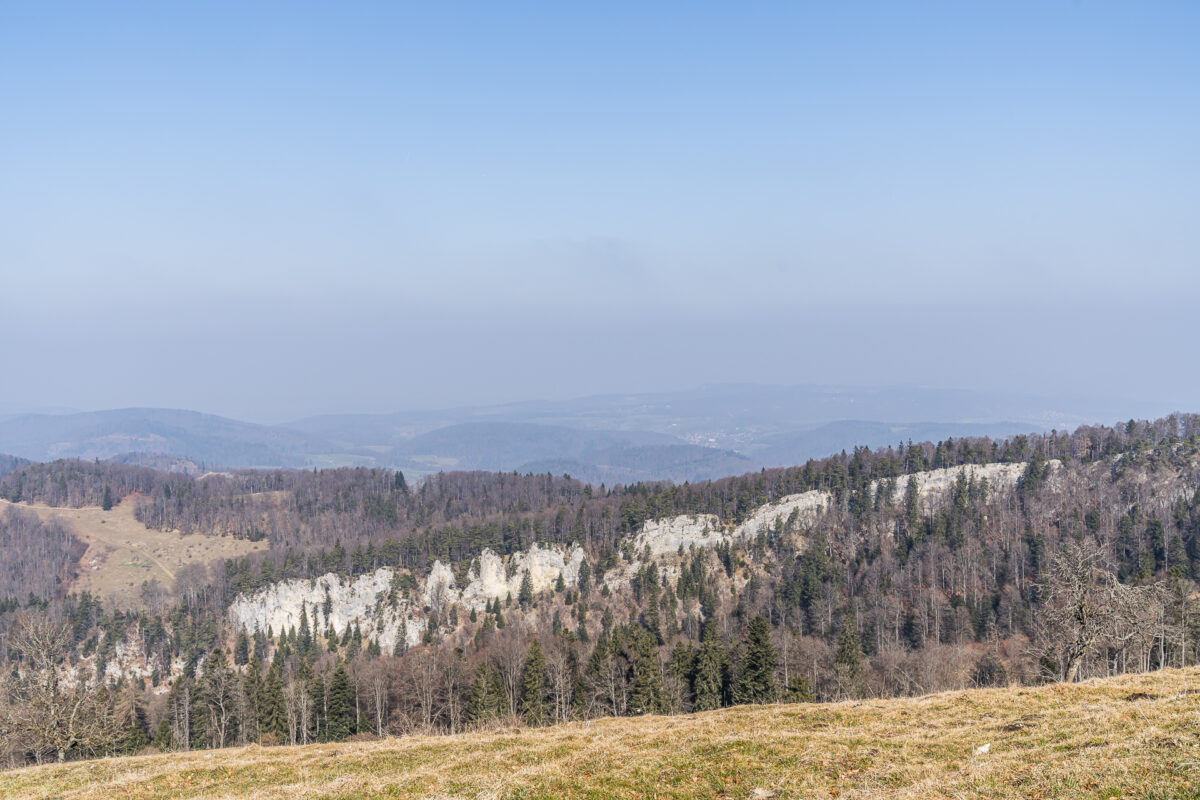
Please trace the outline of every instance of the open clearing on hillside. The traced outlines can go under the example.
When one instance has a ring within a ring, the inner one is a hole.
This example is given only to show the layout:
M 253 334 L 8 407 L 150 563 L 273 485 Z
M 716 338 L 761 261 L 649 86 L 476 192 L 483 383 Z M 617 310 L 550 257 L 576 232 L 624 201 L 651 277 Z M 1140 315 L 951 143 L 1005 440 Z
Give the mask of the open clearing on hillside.
M 64 508 L 24 503 L 13 504 L 0 499 L 0 509 L 10 506 L 36 513 L 44 519 L 55 518 L 67 524 L 88 547 L 80 561 L 79 576 L 72 587 L 73 591 L 89 591 L 106 599 L 112 598 L 120 608 L 140 607 L 141 588 L 144 581 L 156 579 L 168 589 L 173 589 L 177 571 L 184 566 L 235 557 L 267 548 L 267 542 L 252 542 L 227 536 L 210 536 L 151 530 L 134 518 L 132 501 L 123 502 L 104 512 L 100 507 Z
M 154 798 L 457 798 L 884 798 L 1200 798 L 1200 667 L 1070 685 L 953 692 L 912 699 L 747 707 L 684 716 L 610 719 L 538 729 L 286 748 L 247 748 L 90 761 L 0 773 L 0 796 L 11 799 L 52 798 L 147 800 Z

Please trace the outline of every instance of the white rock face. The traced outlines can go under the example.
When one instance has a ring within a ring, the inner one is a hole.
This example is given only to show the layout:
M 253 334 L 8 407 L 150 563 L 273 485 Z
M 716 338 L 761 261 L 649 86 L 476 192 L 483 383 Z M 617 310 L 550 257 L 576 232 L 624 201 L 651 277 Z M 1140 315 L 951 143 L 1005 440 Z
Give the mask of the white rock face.
M 684 515 L 658 520 L 647 521 L 635 539 L 634 548 L 635 555 L 641 556 L 648 546 L 652 559 L 675 554 L 682 548 L 686 552 L 693 546 L 697 548 L 715 547 L 722 544 L 751 539 L 771 528 L 777 520 L 787 521 L 794 511 L 802 518 L 811 519 L 826 509 L 831 495 L 822 491 L 811 491 L 785 497 L 776 502 L 760 506 L 740 525 L 731 529 L 723 525 L 714 514 Z
M 518 596 L 524 577 L 528 572 L 535 594 L 550 590 L 561 574 L 566 586 L 577 586 L 579 570 L 584 558 L 584 551 L 578 544 L 569 549 L 554 547 L 541 548 L 535 543 L 528 551 L 512 554 L 507 569 L 502 558 L 487 548 L 480 554 L 478 573 L 473 565 L 467 576 L 467 584 L 460 591 L 456 588 L 453 574 L 450 569 L 439 562 L 435 563 L 426 584 L 427 605 L 432 605 L 440 590 L 443 602 L 459 603 L 471 609 L 482 610 L 493 600 Z
M 604 578 L 610 589 L 616 589 L 634 575 L 641 566 L 641 558 L 648 548 L 652 559 L 656 561 L 692 548 L 711 548 L 723 544 L 751 540 L 770 529 L 779 521 L 787 522 L 795 511 L 801 520 L 812 521 L 829 507 L 833 495 L 824 491 L 809 491 L 792 495 L 759 507 L 741 524 L 734 528 L 725 527 L 716 516 L 710 514 L 684 515 L 645 522 L 634 541 L 634 561 L 629 565 L 615 570 Z M 969 465 L 927 471 L 897 477 L 893 498 L 896 503 L 902 503 L 909 481 L 915 479 L 918 484 L 918 496 L 923 503 L 933 503 L 945 497 L 952 489 L 960 474 L 987 480 L 990 491 L 1005 491 L 1014 488 L 1027 467 L 1026 463 L 994 463 L 982 465 Z M 1048 467 L 1052 472 L 1062 466 L 1058 460 L 1048 461 Z M 878 492 L 880 481 L 872 483 L 872 492 Z
M 139 679 L 149 679 L 154 671 L 154 665 L 146 660 L 143 649 L 144 644 L 139 634 L 119 641 L 115 644 L 113 657 L 105 664 L 104 677 L 107 681 L 115 682 L 122 678 L 134 680 Z
M 685 553 L 694 548 L 713 548 L 719 545 L 750 540 L 771 529 L 778 519 L 786 523 L 794 512 L 801 519 L 810 521 L 827 509 L 831 497 L 830 493 L 822 491 L 810 491 L 784 497 L 777 501 L 759 507 L 742 523 L 735 527 L 724 526 L 714 514 L 683 515 L 645 522 L 634 541 L 634 560 L 628 565 L 610 570 L 602 579 L 611 591 L 618 591 L 631 580 L 642 566 L 641 560 L 648 548 L 651 560 L 660 562 L 660 571 L 669 577 L 675 577 L 676 566 L 668 561 L 682 549 Z
M 229 614 L 234 623 L 250 633 L 257 629 L 265 632 L 269 627 L 277 635 L 299 624 L 302 608 L 307 613 L 311 631 L 318 636 L 323 635 L 330 623 L 340 635 L 348 627 L 357 623 L 366 639 L 377 641 L 385 653 L 394 648 L 397 641 L 403 640 L 409 647 L 417 644 L 427 624 L 424 614 L 398 592 L 392 593 L 395 572 L 388 568 L 382 568 L 348 583 L 332 572 L 312 580 L 295 580 L 279 582 L 250 596 L 240 595 L 230 607 Z M 323 612 L 327 596 L 331 603 L 328 618 Z
M 377 641 L 383 651 L 390 652 L 400 640 L 410 647 L 418 644 L 429 623 L 428 614 L 445 612 L 450 605 L 458 604 L 481 611 L 489 601 L 518 595 L 524 576 L 528 572 L 535 593 L 550 590 L 561 574 L 567 587 L 577 585 L 584 552 L 580 546 L 539 548 L 536 544 L 527 551 L 511 555 L 508 568 L 501 557 L 486 548 L 480 555 L 478 575 L 473 568 L 469 573 L 466 587 L 458 588 L 452 568 L 436 560 L 415 598 L 409 598 L 395 586 L 396 571 L 385 567 L 349 582 L 331 573 L 312 580 L 282 581 L 249 596 L 239 595 L 228 611 L 232 621 L 249 633 L 270 628 L 277 635 L 299 624 L 301 610 L 305 609 L 313 635 L 322 636 L 331 622 L 338 635 L 357 623 L 366 639 Z M 323 611 L 328 597 L 330 607 L 328 618 Z
M 684 515 L 658 520 L 650 520 L 645 523 L 635 539 L 634 553 L 640 556 L 648 547 L 653 558 L 676 554 L 681 546 L 685 552 L 694 546 L 698 548 L 714 547 L 728 540 L 729 535 L 715 515 L 707 514 Z
M 918 483 L 918 498 L 923 501 L 939 500 L 951 491 L 960 474 L 977 479 L 987 479 L 989 492 L 1010 490 L 1015 487 L 1028 466 L 1026 462 L 1010 463 L 993 463 L 981 465 L 967 465 L 920 472 L 911 475 L 899 476 L 896 480 L 896 488 L 893 497 L 894 502 L 902 502 L 910 480 L 915 479 Z M 1059 460 L 1047 461 L 1047 466 L 1050 471 L 1056 471 L 1062 464 Z M 878 491 L 879 481 L 872 483 L 872 491 Z
M 753 512 L 750 517 L 736 529 L 735 536 L 740 539 L 748 539 L 756 537 L 759 533 L 769 531 L 778 519 L 786 523 L 793 512 L 797 513 L 800 519 L 811 520 L 827 509 L 832 495 L 824 491 L 810 491 L 787 496 L 774 503 L 763 505 Z

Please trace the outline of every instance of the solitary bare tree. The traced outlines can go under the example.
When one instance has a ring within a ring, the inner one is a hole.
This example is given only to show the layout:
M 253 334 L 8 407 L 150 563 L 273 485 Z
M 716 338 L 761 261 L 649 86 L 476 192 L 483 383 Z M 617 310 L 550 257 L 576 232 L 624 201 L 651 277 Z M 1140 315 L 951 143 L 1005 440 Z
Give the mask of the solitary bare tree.
M 39 763 L 52 754 L 61 762 L 72 752 L 96 753 L 114 744 L 118 737 L 117 725 L 105 692 L 98 681 L 89 679 L 80 668 L 70 669 L 66 661 L 70 651 L 70 631 L 66 625 L 43 617 L 26 616 L 16 622 L 9 643 L 10 652 L 21 657 L 16 671 L 5 676 L 0 687 L 0 744 L 30 754 Z
M 1044 608 L 1040 618 L 1039 647 L 1042 657 L 1059 665 L 1061 680 L 1075 682 L 1086 659 L 1099 645 L 1120 648 L 1137 637 L 1158 614 L 1162 601 L 1162 590 L 1159 585 L 1133 586 L 1121 583 L 1107 566 L 1105 552 L 1094 543 L 1077 544 L 1068 541 L 1052 558 L 1044 579 L 1039 585 L 1043 592 Z

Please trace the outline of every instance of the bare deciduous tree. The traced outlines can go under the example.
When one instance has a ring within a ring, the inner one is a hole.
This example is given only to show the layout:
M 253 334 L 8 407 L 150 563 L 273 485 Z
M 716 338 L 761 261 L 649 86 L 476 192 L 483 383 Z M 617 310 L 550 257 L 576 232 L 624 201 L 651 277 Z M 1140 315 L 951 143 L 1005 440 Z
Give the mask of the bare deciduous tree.
M 112 745 L 117 740 L 118 728 L 105 691 L 79 668 L 69 669 L 64 661 L 69 653 L 70 634 L 68 626 L 46 618 L 26 616 L 17 621 L 9 641 L 10 651 L 20 654 L 20 663 L 14 673 L 6 676 L 0 688 L 4 695 L 0 707 L 0 744 L 30 753 L 39 764 L 51 754 L 61 762 L 72 752 L 97 753 Z
M 1044 661 L 1058 665 L 1060 678 L 1067 682 L 1076 682 L 1085 659 L 1100 645 L 1119 650 L 1150 631 L 1158 631 L 1153 622 L 1161 617 L 1164 598 L 1161 585 L 1134 586 L 1121 583 L 1107 565 L 1105 552 L 1097 544 L 1067 542 L 1051 559 L 1046 575 L 1040 585 L 1045 601 L 1039 620 L 1038 648 Z

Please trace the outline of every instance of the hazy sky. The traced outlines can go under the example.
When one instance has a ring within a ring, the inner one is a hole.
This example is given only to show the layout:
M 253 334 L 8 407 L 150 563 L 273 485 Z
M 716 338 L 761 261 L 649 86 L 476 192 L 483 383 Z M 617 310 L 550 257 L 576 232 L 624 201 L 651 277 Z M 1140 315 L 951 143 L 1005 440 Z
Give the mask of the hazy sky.
M 0 1 L 0 406 L 174 406 L 271 421 L 328 411 L 381 411 L 602 392 L 669 389 L 714 382 L 908 384 L 1138 395 L 1200 412 L 1197 306 L 1200 301 L 1200 3 L 1171 3 L 493 3 L 69 3 Z

